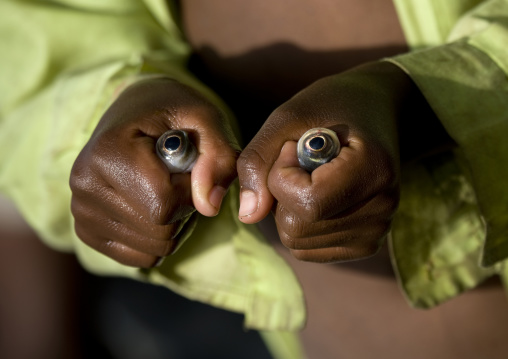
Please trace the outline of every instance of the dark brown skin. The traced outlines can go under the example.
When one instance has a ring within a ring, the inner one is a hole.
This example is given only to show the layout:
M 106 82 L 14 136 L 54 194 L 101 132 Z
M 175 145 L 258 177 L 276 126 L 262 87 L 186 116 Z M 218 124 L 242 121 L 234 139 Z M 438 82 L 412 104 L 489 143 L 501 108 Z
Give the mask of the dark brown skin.
M 303 18 L 287 14 L 282 25 L 279 17 L 286 11 L 284 3 L 245 2 L 232 7 L 230 2 L 217 1 L 207 12 L 199 11 L 207 2 L 191 1 L 182 3 L 184 19 L 193 46 L 213 44 L 218 52 L 232 52 L 240 46 L 252 47 L 256 44 L 270 44 L 270 37 L 301 46 L 335 50 L 321 66 L 321 55 L 300 63 L 289 53 L 255 52 L 238 66 L 219 67 L 217 74 L 231 85 L 233 77 L 239 86 L 232 91 L 250 102 L 238 113 L 240 126 L 258 126 L 259 131 L 245 148 L 236 164 L 239 148 L 224 114 L 197 92 L 170 80 L 149 80 L 133 85 L 121 95 L 104 115 L 92 137 L 78 158 L 71 173 L 72 207 L 78 236 L 90 246 L 126 265 L 150 267 L 174 250 L 182 224 L 195 209 L 205 216 L 217 215 L 223 195 L 238 171 L 242 193 L 239 217 L 246 224 L 258 223 L 273 210 L 281 240 L 297 259 L 318 262 L 332 262 L 366 258 L 376 253 L 385 239 L 398 204 L 401 157 L 408 160 L 419 154 L 421 147 L 429 148 L 424 128 L 436 138 L 431 148 L 449 140 L 439 125 L 430 125 L 433 114 L 409 77 L 391 63 L 371 62 L 349 71 L 343 70 L 359 59 L 349 57 L 342 63 L 344 49 L 353 44 L 382 49 L 369 55 L 375 59 L 393 54 L 393 44 L 402 47 L 401 33 L 390 1 L 380 3 L 367 0 L 359 2 L 343 0 L 339 6 L 333 2 L 293 4 L 305 14 L 313 11 L 333 26 L 311 26 L 298 34 Z M 296 159 L 296 142 L 303 133 L 312 127 L 327 127 L 337 131 L 343 147 L 338 158 L 309 174 L 299 168 Z M 200 156 L 191 174 L 171 175 L 155 155 L 154 147 L 157 137 L 170 128 L 187 129 L 196 143 Z M 256 75 L 251 88 L 249 79 L 266 67 L 274 75 L 272 79 Z M 358 24 L 354 32 L 345 32 L 355 21 L 347 13 L 369 20 Z M 272 113 L 266 120 L 255 111 L 260 108 L 269 108 Z M 263 97 L 267 88 L 276 89 L 270 101 Z M 284 81 L 284 75 L 290 69 L 294 74 L 294 81 Z M 425 125 L 420 124 L 419 113 L 427 114 Z M 221 25 L 230 30 L 224 32 L 213 32 Z M 210 67 L 214 62 L 203 56 L 206 65 Z M 325 36 L 334 31 L 342 36 Z M 257 93 L 244 96 L 246 89 Z M 409 117 L 414 126 L 405 126 Z M 343 17 L 347 22 L 332 22 Z M 371 12 L 374 3 L 379 9 Z M 321 79 L 307 87 L 308 82 Z M 288 34 L 298 33 L 297 39 Z
M 239 148 L 225 115 L 196 91 L 174 81 L 162 78 L 142 81 L 125 90 L 103 116 L 89 141 L 76 160 L 71 173 L 70 184 L 73 193 L 72 204 L 76 233 L 88 245 L 123 264 L 138 267 L 152 267 L 163 257 L 169 255 L 177 244 L 179 231 L 186 218 L 196 210 L 207 216 L 213 216 L 218 213 L 222 199 L 232 180 L 236 178 L 236 164 Z M 191 174 L 171 174 L 155 153 L 155 143 L 158 137 L 171 128 L 180 128 L 188 131 L 200 154 Z
M 265 217 L 273 207 L 281 239 L 297 259 L 318 262 L 332 262 L 364 258 L 376 254 L 390 228 L 391 219 L 397 207 L 400 167 L 397 122 L 407 103 L 425 108 L 426 104 L 409 78 L 391 63 L 371 63 L 344 73 L 322 79 L 305 89 L 273 112 L 257 135 L 243 151 L 237 165 L 242 192 L 240 218 L 245 223 L 256 223 Z M 210 216 L 217 214 L 224 193 L 236 175 L 235 166 L 239 148 L 223 113 L 197 92 L 172 80 L 152 79 L 138 83 L 123 92 L 102 118 L 90 140 L 77 159 L 71 173 L 72 211 L 76 221 L 76 232 L 83 241 L 99 251 L 126 265 L 151 267 L 174 250 L 183 221 L 196 209 L 203 215 Z M 201 154 L 191 174 L 170 174 L 154 152 L 155 140 L 169 128 L 188 129 Z M 338 157 L 310 174 L 299 168 L 296 156 L 296 141 L 308 128 L 327 127 L 336 130 L 343 147 Z
M 256 136 L 242 153 L 238 162 L 239 179 L 242 187 L 241 198 L 240 219 L 246 223 L 256 223 L 267 215 L 273 206 L 279 235 L 283 243 L 297 259 L 316 262 L 333 262 L 365 258 L 377 253 L 390 228 L 391 219 L 398 205 L 400 170 L 397 124 L 405 102 L 417 93 L 408 77 L 391 63 L 372 63 L 341 74 L 321 79 L 299 93 L 272 113 Z M 305 131 L 315 127 L 326 127 L 336 131 L 342 146 L 338 157 L 309 174 L 299 167 L 296 155 L 296 142 Z

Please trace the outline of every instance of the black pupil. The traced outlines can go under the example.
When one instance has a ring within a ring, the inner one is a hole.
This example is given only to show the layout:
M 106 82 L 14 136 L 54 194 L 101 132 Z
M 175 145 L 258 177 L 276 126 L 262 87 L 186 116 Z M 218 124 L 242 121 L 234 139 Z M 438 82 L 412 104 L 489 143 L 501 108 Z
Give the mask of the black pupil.
M 322 149 L 325 143 L 324 139 L 321 137 L 315 137 L 309 141 L 309 146 L 314 150 L 318 150 Z
M 172 151 L 177 150 L 180 146 L 181 142 L 180 138 L 175 136 L 171 136 L 165 140 L 164 145 L 167 150 Z

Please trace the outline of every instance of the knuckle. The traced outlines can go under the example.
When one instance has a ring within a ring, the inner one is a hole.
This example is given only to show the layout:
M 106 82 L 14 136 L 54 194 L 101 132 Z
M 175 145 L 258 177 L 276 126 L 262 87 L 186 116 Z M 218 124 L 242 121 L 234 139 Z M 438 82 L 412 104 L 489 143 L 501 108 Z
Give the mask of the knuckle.
M 101 175 L 93 171 L 90 167 L 82 163 L 75 162 L 74 166 L 72 167 L 69 179 L 69 185 L 72 193 L 85 195 L 89 194 L 96 193 L 101 190 L 102 187 L 104 187 Z
M 308 224 L 302 221 L 295 215 L 286 211 L 281 212 L 279 209 L 276 214 L 277 218 L 277 225 L 279 232 L 283 232 L 288 236 L 294 238 L 301 238 L 306 236 L 308 231 L 307 228 Z
M 322 201 L 315 193 L 312 188 L 300 188 L 296 196 L 285 188 L 280 188 L 276 186 L 269 186 L 273 190 L 275 187 L 277 190 L 276 197 L 278 201 L 278 208 L 277 210 L 280 216 L 281 222 L 287 222 L 288 228 L 297 221 L 307 224 L 318 222 L 326 218 L 325 215 L 326 215 Z
M 295 243 L 295 239 L 285 232 L 280 230 L 279 231 L 279 237 L 281 242 L 286 248 L 291 249 L 298 249 Z
M 147 232 L 153 240 L 166 242 L 174 239 L 177 235 L 181 227 L 181 223 L 177 222 L 173 223 L 174 224 L 160 226 L 160 225 L 151 226 L 151 228 L 147 229 Z
M 298 201 L 296 202 L 295 211 L 302 220 L 309 223 L 314 223 L 318 222 L 323 219 L 323 212 L 321 204 L 319 200 L 315 197 L 311 191 L 301 191 L 298 197 Z
M 163 198 L 159 198 L 152 202 L 150 209 L 150 219 L 152 224 L 159 225 L 166 225 L 170 222 L 173 217 L 174 210 L 173 203 L 174 199 L 171 197 L 167 197 Z
M 291 250 L 291 253 L 294 258 L 300 261 L 309 262 L 328 262 L 322 258 L 316 256 L 313 252 L 313 250 Z
M 96 249 L 100 252 L 114 260 L 124 265 L 134 267 L 149 268 L 154 266 L 158 262 L 159 258 L 158 256 L 137 251 L 130 248 L 120 243 L 113 240 L 104 240 L 100 242 L 100 245 Z
M 89 172 L 84 169 L 81 165 L 75 163 L 72 168 L 69 180 L 69 184 L 70 188 L 73 193 L 84 192 L 89 191 L 92 186 L 93 182 L 90 177 Z
M 183 199 L 179 198 L 177 194 L 174 194 L 169 196 L 165 196 L 156 200 L 152 205 L 150 209 L 150 217 L 151 223 L 159 226 L 163 226 L 167 228 L 173 228 L 169 225 L 177 223 L 195 212 L 195 208 L 192 206 L 187 204 Z M 166 237 L 167 233 L 163 230 L 161 235 Z
M 302 118 L 302 113 L 306 112 L 306 106 L 302 104 L 300 107 L 300 101 L 287 101 L 281 105 L 273 111 L 269 118 L 270 122 L 267 124 L 266 128 L 268 132 L 281 128 L 285 128 L 289 127 L 292 122 L 297 118 Z
M 260 152 L 257 145 L 250 145 L 249 147 L 242 151 L 238 159 L 237 164 L 239 175 L 245 175 L 247 176 L 258 171 L 259 168 L 265 163 L 265 159 L 261 151 Z
M 175 190 L 170 183 L 160 180 L 147 179 L 137 187 L 137 193 L 135 195 L 139 198 L 137 201 L 137 212 L 148 214 L 148 219 L 151 224 L 160 225 L 165 225 L 169 223 L 173 217 L 181 198 L 181 191 Z

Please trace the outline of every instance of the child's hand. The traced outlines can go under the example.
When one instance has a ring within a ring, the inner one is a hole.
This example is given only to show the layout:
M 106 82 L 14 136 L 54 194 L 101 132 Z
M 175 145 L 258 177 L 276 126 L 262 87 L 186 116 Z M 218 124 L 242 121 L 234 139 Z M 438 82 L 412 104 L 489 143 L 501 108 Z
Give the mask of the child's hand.
M 76 233 L 88 245 L 123 264 L 141 267 L 152 267 L 161 258 L 171 253 L 177 244 L 179 231 L 184 220 L 196 210 L 206 216 L 213 216 L 218 213 L 223 196 L 236 175 L 236 162 L 239 148 L 225 115 L 196 91 L 175 81 L 163 78 L 147 80 L 136 84 L 124 91 L 103 116 L 91 138 L 76 160 L 71 173 L 70 182 L 72 193 L 72 212 L 74 216 Z M 186 129 L 200 153 L 191 174 L 171 174 L 155 153 L 155 144 L 159 136 L 170 129 Z
M 376 63 L 363 66 L 341 74 L 322 79 L 305 89 L 274 111 L 257 135 L 241 154 L 238 167 L 241 189 L 240 219 L 246 223 L 257 223 L 273 209 L 279 234 L 283 243 L 295 257 L 302 260 L 318 262 L 329 262 L 359 259 L 373 255 L 378 251 L 390 229 L 391 221 L 398 205 L 400 168 L 397 126 L 400 108 L 413 89 L 411 80 L 401 71 L 390 63 Z M 299 167 L 296 152 L 296 142 L 304 132 L 315 127 L 327 127 L 337 132 L 342 147 L 338 157 L 316 169 L 310 174 Z

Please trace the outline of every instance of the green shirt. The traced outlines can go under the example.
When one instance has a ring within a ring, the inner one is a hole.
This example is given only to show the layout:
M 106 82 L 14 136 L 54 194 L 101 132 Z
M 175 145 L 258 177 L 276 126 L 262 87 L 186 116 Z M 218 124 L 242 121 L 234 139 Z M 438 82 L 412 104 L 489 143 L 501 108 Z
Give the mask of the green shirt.
M 183 246 L 159 267 L 147 270 L 126 267 L 84 245 L 75 235 L 69 207 L 71 195 L 68 182 L 71 167 L 104 111 L 122 89 L 143 76 L 165 74 L 199 89 L 225 109 L 225 104 L 186 70 L 186 61 L 190 51 L 174 19 L 171 3 L 161 0 L 92 0 L 18 1 L 3 0 L 0 6 L 0 190 L 11 198 L 40 237 L 53 248 L 75 252 L 84 267 L 97 274 L 124 276 L 162 285 L 189 298 L 245 314 L 247 328 L 289 331 L 301 328 L 305 322 L 305 308 L 302 290 L 290 268 L 275 252 L 255 228 L 238 222 L 238 189 L 236 184 L 226 199 L 221 213 L 215 218 L 198 217 Z M 394 222 L 390 246 L 399 281 L 411 304 L 421 307 L 430 307 L 475 286 L 490 275 L 507 273 L 503 261 L 508 255 L 508 186 L 503 185 L 508 175 L 508 99 L 508 0 L 394 0 L 407 40 L 415 51 L 390 59 L 412 77 L 458 146 L 456 151 L 414 163 L 404 169 L 401 205 Z M 276 354 L 284 358 L 284 350 L 293 350 L 289 344 Z M 295 345 L 291 335 L 278 338 Z
M 448 132 L 458 145 L 457 151 L 424 160 L 405 169 L 400 208 L 393 227 L 392 256 L 400 281 L 410 302 L 417 307 L 431 307 L 475 286 L 494 273 L 501 274 L 505 282 L 508 274 L 504 260 L 508 257 L 508 187 L 506 183 L 508 176 L 508 143 L 505 139 L 508 130 L 508 0 L 474 1 L 441 1 L 397 0 L 395 3 L 408 38 L 416 50 L 390 60 L 406 71 L 416 83 Z

